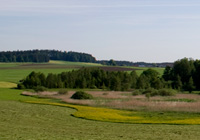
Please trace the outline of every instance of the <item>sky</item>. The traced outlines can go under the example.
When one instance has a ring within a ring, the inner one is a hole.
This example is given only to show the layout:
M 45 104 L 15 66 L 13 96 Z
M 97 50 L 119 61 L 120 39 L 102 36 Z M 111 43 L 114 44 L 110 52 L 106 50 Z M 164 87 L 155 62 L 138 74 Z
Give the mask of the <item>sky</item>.
M 0 51 L 26 50 L 41 49 L 52 49 L 64 51 L 71 51 L 88 53 L 93 55 L 98 60 L 108 60 L 112 59 L 117 60 L 123 60 L 135 62 L 173 62 L 184 57 L 196 59 L 200 59 L 200 0 L 0 0 Z

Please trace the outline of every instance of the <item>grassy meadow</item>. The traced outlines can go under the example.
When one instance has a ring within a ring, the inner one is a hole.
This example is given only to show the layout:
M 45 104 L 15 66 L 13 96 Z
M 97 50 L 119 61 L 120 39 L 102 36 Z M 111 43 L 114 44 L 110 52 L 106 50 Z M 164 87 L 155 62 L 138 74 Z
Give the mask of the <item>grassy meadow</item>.
M 155 113 L 149 112 L 139 112 L 119 110 L 107 108 L 93 107 L 68 104 L 65 104 L 54 99 L 37 98 L 33 97 L 20 95 L 23 91 L 21 90 L 13 89 L 18 81 L 28 75 L 31 71 L 44 72 L 45 74 L 50 73 L 59 73 L 61 72 L 79 68 L 83 66 L 98 66 L 98 64 L 70 63 L 59 61 L 52 61 L 47 65 L 35 65 L 16 63 L 0 63 L 0 113 L 1 111 L 0 120 L 0 139 L 4 140 L 19 140 L 35 139 L 52 140 L 75 139 L 79 140 L 106 139 L 110 140 L 127 139 L 134 140 L 132 139 L 145 140 L 145 139 L 152 140 L 167 140 L 172 139 L 181 140 L 185 139 L 190 140 L 196 140 L 200 139 L 200 127 L 196 124 L 200 124 L 199 113 L 180 113 L 168 112 L 164 113 L 156 112 Z M 184 120 L 190 122 L 185 124 Z M 166 119 L 168 119 L 169 123 L 166 123 Z M 162 122 L 156 123 L 156 121 L 164 121 Z M 195 124 L 197 125 L 190 125 Z

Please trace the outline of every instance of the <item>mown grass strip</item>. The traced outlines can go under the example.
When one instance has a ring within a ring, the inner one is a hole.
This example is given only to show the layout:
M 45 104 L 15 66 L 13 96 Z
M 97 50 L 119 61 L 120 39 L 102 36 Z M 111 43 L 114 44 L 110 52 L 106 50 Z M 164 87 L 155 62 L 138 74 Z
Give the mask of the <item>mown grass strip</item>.
M 61 103 L 48 102 L 38 101 L 24 101 L 27 103 L 34 103 L 39 104 L 52 105 L 66 107 L 72 108 L 77 110 L 76 112 L 71 115 L 75 117 L 81 118 L 98 121 L 113 122 L 122 123 L 126 123 L 145 124 L 192 124 L 199 125 L 200 123 L 200 115 L 198 114 L 192 114 L 188 115 L 179 113 L 166 113 L 162 114 L 158 113 L 150 113 L 130 111 L 112 109 L 95 107 L 84 106 L 67 104 Z
M 36 97 L 27 96 L 23 96 L 20 94 L 24 91 L 23 90 L 11 89 L 4 88 L 0 88 L 0 101 L 48 101 L 52 99 L 34 98 Z
M 17 84 L 15 83 L 8 82 L 4 82 L 0 81 L 0 88 L 16 88 L 17 86 Z

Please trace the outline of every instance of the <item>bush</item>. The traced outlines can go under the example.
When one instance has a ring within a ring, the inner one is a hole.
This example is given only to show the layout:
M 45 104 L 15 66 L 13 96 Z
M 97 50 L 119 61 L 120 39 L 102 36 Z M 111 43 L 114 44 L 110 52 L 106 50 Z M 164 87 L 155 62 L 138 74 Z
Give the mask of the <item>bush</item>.
M 174 96 L 176 94 L 175 90 L 167 89 L 160 89 L 160 90 L 150 88 L 148 89 L 147 89 L 141 93 L 144 94 L 145 94 L 146 98 L 148 95 L 148 97 L 157 96 Z
M 142 94 L 141 91 L 137 90 L 134 90 L 132 93 L 133 96 L 141 95 Z
M 81 91 L 78 91 L 72 95 L 71 98 L 74 99 L 93 99 L 93 96 L 85 92 Z
M 103 93 L 103 95 L 108 95 L 110 93 Z
M 173 90 L 169 89 L 162 89 L 158 90 L 159 95 L 162 96 L 173 96 L 177 93 Z
M 98 88 L 94 85 L 93 85 L 89 88 L 94 89 Z
M 157 96 L 158 94 L 158 90 L 151 88 L 147 89 L 141 93 L 144 94 L 151 97 L 153 96 Z M 147 95 L 147 94 L 148 94 L 149 95 Z
M 68 90 L 66 89 L 60 89 L 58 92 L 58 94 L 65 95 L 63 94 L 68 94 Z
M 25 89 L 25 86 L 21 83 L 17 85 L 17 88 L 20 89 Z
M 150 93 L 146 93 L 145 95 L 149 101 L 149 98 L 150 100 L 151 94 Z
M 42 86 L 38 86 L 34 88 L 34 91 L 37 92 L 42 92 L 47 90 L 48 89 Z

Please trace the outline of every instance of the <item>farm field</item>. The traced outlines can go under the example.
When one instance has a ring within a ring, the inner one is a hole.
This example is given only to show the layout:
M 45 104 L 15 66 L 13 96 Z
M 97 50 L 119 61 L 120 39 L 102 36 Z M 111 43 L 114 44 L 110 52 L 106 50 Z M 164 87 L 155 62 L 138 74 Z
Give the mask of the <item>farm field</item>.
M 147 139 L 151 140 L 161 139 L 165 140 L 172 139 L 180 140 L 184 139 L 191 140 L 195 140 L 200 139 L 200 129 L 199 125 L 189 125 L 147 124 L 125 123 L 114 123 L 115 121 L 108 122 L 101 121 L 87 120 L 87 118 L 83 116 L 78 116 L 80 112 L 76 110 L 81 108 L 90 109 L 90 107 L 73 105 L 73 106 L 68 105 L 68 107 L 64 104 L 57 100 L 53 99 L 35 98 L 36 97 L 24 96 L 20 95 L 24 90 L 9 89 L 14 87 L 13 82 L 15 83 L 27 75 L 34 70 L 42 72 L 46 74 L 50 72 L 53 73 L 59 73 L 64 70 L 71 70 L 75 67 L 69 69 L 65 66 L 64 62 L 55 61 L 50 63 L 61 63 L 55 65 L 64 65 L 65 68 L 51 68 L 55 66 L 48 66 L 44 68 L 38 68 L 38 66 L 26 66 L 29 68 L 15 68 L 20 66 L 22 64 L 9 64 L 9 66 L 4 66 L 7 64 L 2 64 L 0 71 L 0 86 L 0 113 L 1 111 L 0 120 L 0 139 L 25 139 L 23 140 L 32 139 L 79 139 L 85 140 L 94 139 L 111 139 L 115 140 L 120 139 L 140 139 L 142 140 Z M 189 116 L 198 118 L 198 114 L 189 114 Z M 99 108 L 92 107 L 94 113 Z M 100 103 L 101 98 L 97 98 L 96 102 Z M 10 71 L 10 73 L 4 74 L 6 71 Z M 3 87 L 6 83 L 7 87 Z M 70 67 L 73 65 L 69 65 Z M 122 110 L 122 114 L 124 113 Z M 184 115 L 188 115 L 187 113 Z M 81 117 L 83 118 L 76 118 Z
M 110 67 L 112 66 L 107 67 L 100 65 L 102 64 L 90 63 L 71 62 L 59 61 L 51 61 L 48 63 L 0 63 L 0 81 L 11 82 L 17 83 L 20 80 L 24 78 L 33 71 L 37 72 L 41 72 L 45 74 L 52 73 L 58 74 L 59 73 L 67 71 L 70 71 L 74 69 L 78 69 L 82 67 L 102 67 L 102 69 L 109 70 L 122 70 L 129 71 L 136 70 L 137 74 L 141 74 L 143 70 L 147 69 L 148 68 L 129 67 Z M 163 68 L 152 68 L 156 70 L 160 73 L 161 74 L 162 74 L 164 70 Z

